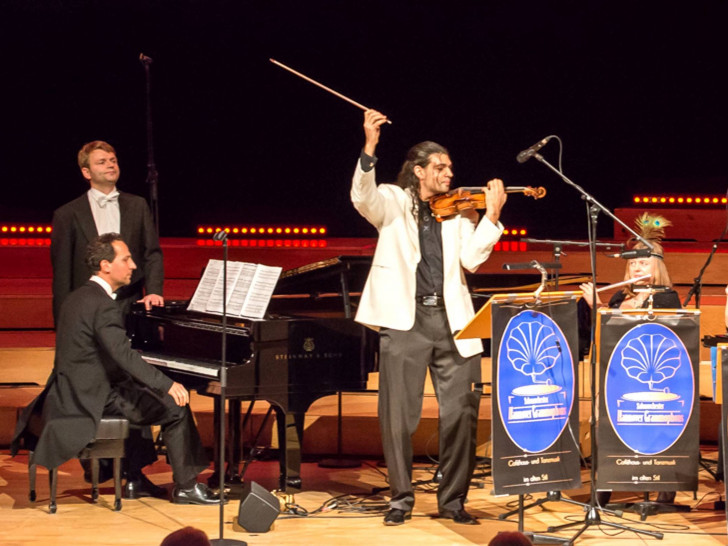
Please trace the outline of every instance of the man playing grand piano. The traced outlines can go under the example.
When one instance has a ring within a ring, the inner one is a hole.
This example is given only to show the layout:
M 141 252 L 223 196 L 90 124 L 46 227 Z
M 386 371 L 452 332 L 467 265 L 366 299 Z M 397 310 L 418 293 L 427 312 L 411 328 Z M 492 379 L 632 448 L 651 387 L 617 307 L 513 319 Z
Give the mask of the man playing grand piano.
M 504 229 L 498 220 L 506 199 L 502 180 L 490 180 L 484 191 L 487 211 L 481 220 L 475 210 L 457 214 L 439 223 L 431 215 L 428 198 L 449 190 L 453 175 L 451 161 L 447 150 L 433 142 L 419 143 L 410 150 L 398 178 L 398 184 L 376 184 L 374 167 L 381 126 L 387 118 L 377 111 L 369 110 L 364 113 L 365 145 L 356 167 L 350 196 L 355 207 L 380 233 L 369 276 L 361 298 L 356 318 L 358 322 L 378 329 L 380 334 L 379 420 L 391 491 L 390 509 L 384 519 L 384 525 L 400 525 L 410 518 L 414 502 L 412 484 L 412 436 L 420 420 L 425 378 L 428 367 L 436 390 L 440 413 L 439 434 L 441 480 L 438 489 L 439 516 L 464 524 L 477 524 L 477 520 L 463 508 L 474 468 L 479 397 L 472 384 L 480 381 L 480 358 L 483 348 L 480 340 L 454 340 L 453 333 L 463 328 L 475 314 L 463 270 L 474 271 L 487 259 Z
M 56 354 L 53 371 L 42 394 L 28 407 L 19 421 L 13 443 L 13 452 L 17 451 L 31 412 L 42 412 L 43 428 L 35 450 L 36 462 L 51 469 L 76 456 L 94 437 L 101 416 L 123 416 L 133 425 L 161 425 L 175 484 L 172 501 L 181 504 L 213 504 L 219 502 L 218 496 L 197 480 L 197 475 L 209 465 L 189 407 L 189 394 L 185 388 L 146 362 L 132 349 L 123 324 L 121 312 L 114 300 L 115 291 L 129 284 L 136 266 L 127 246 L 118 234 L 108 233 L 95 238 L 87 247 L 86 261 L 92 276 L 85 284 L 71 293 L 62 305 L 56 326 Z M 133 468 L 139 461 L 135 454 L 126 452 L 130 473 L 141 474 L 141 468 Z
M 162 253 L 150 210 L 144 198 L 125 192 L 119 192 L 117 185 L 120 175 L 120 168 L 115 149 L 108 142 L 97 140 L 83 144 L 77 155 L 78 166 L 83 177 L 89 184 L 89 190 L 82 195 L 60 207 L 54 212 L 51 245 L 53 307 L 54 321 L 58 320 L 62 303 L 71 292 L 84 284 L 88 279 L 85 261 L 86 246 L 97 236 L 109 232 L 120 233 L 132 251 L 137 265 L 130 284 L 118 290 L 116 303 L 121 309 L 125 321 L 134 301 L 144 302 L 146 308 L 165 305 L 162 296 L 164 273 Z M 127 479 L 123 492 L 126 499 L 151 496 L 164 497 L 167 492 L 155 486 L 141 474 L 130 475 L 126 459 L 123 472 Z M 157 454 L 149 429 L 133 427 L 125 444 L 128 449 L 137 452 L 145 465 L 155 461 Z M 100 482 L 111 479 L 111 459 L 100 459 Z M 87 481 L 90 481 L 90 462 L 82 461 Z

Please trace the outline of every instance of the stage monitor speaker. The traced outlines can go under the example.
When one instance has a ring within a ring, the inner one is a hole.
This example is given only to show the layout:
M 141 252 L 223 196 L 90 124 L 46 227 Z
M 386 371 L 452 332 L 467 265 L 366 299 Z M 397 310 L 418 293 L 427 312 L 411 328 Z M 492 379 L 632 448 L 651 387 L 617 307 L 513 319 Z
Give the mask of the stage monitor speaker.
M 255 482 L 251 481 L 244 485 L 239 508 L 238 518 L 237 523 L 246 531 L 252 533 L 258 533 L 267 532 L 277 517 L 280 513 L 280 504 L 278 498 L 267 490 Z

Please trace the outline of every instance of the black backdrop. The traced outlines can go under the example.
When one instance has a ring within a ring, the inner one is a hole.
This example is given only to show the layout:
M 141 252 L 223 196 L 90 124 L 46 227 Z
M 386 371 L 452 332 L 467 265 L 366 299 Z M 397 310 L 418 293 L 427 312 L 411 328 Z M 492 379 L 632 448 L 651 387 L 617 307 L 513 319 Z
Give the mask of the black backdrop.
M 514 161 L 518 151 L 555 132 L 565 141 L 564 172 L 611 208 L 627 205 L 634 191 L 686 191 L 724 194 L 728 185 L 726 174 L 726 3 L 721 0 L 669 2 L 651 0 L 571 1 L 399 0 L 349 1 L 211 0 L 0 0 L 0 49 L 2 53 L 0 177 L 0 221 L 50 221 L 52 210 L 85 190 L 74 156 L 82 143 L 99 138 L 115 144 L 123 167 L 119 188 L 146 196 L 145 79 L 139 53 L 152 57 L 152 91 L 162 236 L 190 235 L 197 221 L 325 223 L 334 236 L 374 236 L 374 231 L 350 206 L 347 187 L 362 140 L 361 111 L 267 62 L 271 56 L 390 116 L 378 151 L 380 180 L 395 178 L 407 147 L 426 138 L 438 141 L 450 148 L 459 185 L 476 185 L 498 175 L 511 185 L 543 185 L 549 190 L 546 200 L 536 202 L 512 195 L 503 218 L 506 224 L 528 226 L 530 236 L 586 238 L 585 215 L 579 195 L 534 160 L 520 166 Z M 557 144 L 551 141 L 543 155 L 556 164 Z M 611 236 L 611 222 L 602 216 L 599 233 Z

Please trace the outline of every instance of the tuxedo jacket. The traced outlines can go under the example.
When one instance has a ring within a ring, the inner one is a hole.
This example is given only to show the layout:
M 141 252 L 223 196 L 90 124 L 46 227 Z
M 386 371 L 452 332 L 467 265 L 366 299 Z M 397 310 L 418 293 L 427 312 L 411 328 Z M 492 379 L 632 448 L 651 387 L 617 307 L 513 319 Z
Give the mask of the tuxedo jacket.
M 355 321 L 376 328 L 385 327 L 406 331 L 413 327 L 415 319 L 416 271 L 421 258 L 418 226 L 412 213 L 413 203 L 411 192 L 393 184 L 376 185 L 375 168 L 365 173 L 358 161 L 351 188 L 351 199 L 358 212 L 377 228 L 379 236 L 371 268 L 360 301 Z M 464 216 L 457 215 L 442 222 L 443 268 L 444 279 L 443 294 L 449 324 L 452 334 L 462 329 L 474 316 L 473 305 L 465 277 L 464 268 L 474 273 L 488 257 L 503 231 L 502 224 L 495 225 L 484 217 L 476 224 Z M 482 342 L 478 339 L 455 340 L 460 355 L 467 357 L 483 352 Z
M 51 241 L 51 257 L 53 272 L 53 306 L 54 320 L 57 324 L 62 303 L 71 292 L 84 284 L 92 276 L 85 263 L 86 247 L 98 235 L 87 193 L 54 211 Z M 120 192 L 119 196 L 120 218 L 120 234 L 129 248 L 137 267 L 133 274 L 131 284 L 118 290 L 118 299 L 123 300 L 130 298 L 141 298 L 144 292 L 162 295 L 164 273 L 163 258 L 150 210 L 144 198 L 131 194 Z
M 21 440 L 25 440 L 27 449 L 35 449 L 36 462 L 48 468 L 53 468 L 76 456 L 94 437 L 106 403 L 113 386 L 121 382 L 132 382 L 145 385 L 160 396 L 167 396 L 172 380 L 142 359 L 138 352 L 132 349 L 123 324 L 119 307 L 98 283 L 90 280 L 67 297 L 62 307 L 56 329 L 56 352 L 53 371 L 41 396 L 25 409 L 19 418 L 11 450 L 13 454 L 20 448 Z M 32 415 L 42 413 L 43 433 L 29 445 L 26 428 Z

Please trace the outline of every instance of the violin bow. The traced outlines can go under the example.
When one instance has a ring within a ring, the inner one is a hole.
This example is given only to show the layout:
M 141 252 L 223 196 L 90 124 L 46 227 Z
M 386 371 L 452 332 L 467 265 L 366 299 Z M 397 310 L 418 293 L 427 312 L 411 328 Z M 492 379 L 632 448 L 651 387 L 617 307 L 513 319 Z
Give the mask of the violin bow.
M 370 109 L 369 108 L 332 89 L 313 79 L 299 72 L 272 58 L 269 58 L 270 62 L 313 84 L 326 91 L 365 111 Z M 391 120 L 387 120 L 386 123 L 391 124 Z

